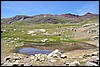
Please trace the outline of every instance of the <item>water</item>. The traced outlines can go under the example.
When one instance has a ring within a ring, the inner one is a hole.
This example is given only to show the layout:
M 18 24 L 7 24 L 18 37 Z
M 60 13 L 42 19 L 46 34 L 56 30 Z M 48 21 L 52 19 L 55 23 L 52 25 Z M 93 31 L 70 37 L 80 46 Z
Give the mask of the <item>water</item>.
M 27 48 L 22 48 L 17 51 L 20 53 L 27 54 L 31 54 L 32 55 L 41 53 L 42 54 L 48 54 L 52 52 L 54 50 L 43 50 L 35 48 L 29 47 L 25 47 Z
M 73 43 L 69 43 L 55 44 L 56 43 L 52 44 L 54 43 L 48 45 L 48 44 L 43 45 L 43 43 L 41 46 L 40 42 L 38 46 L 38 43 L 34 44 L 36 43 L 31 44 L 33 43 L 29 44 L 25 44 L 24 46 L 20 47 L 18 47 L 17 51 L 18 53 L 27 54 L 31 55 L 30 54 L 32 55 L 41 53 L 42 54 L 48 54 L 52 52 L 53 50 L 58 49 L 62 52 L 67 51 L 80 50 L 85 50 L 92 49 L 96 48 L 96 47 L 92 45 L 87 43 L 84 43 L 80 42 L 82 43 L 77 42 Z
M 20 48 L 18 51 L 18 53 L 27 54 L 31 55 L 40 54 L 40 53 L 43 54 L 48 54 L 52 52 L 54 50 L 43 50 L 35 48 L 30 47 L 26 47 L 24 48 Z M 60 50 L 60 52 L 63 52 L 63 50 Z

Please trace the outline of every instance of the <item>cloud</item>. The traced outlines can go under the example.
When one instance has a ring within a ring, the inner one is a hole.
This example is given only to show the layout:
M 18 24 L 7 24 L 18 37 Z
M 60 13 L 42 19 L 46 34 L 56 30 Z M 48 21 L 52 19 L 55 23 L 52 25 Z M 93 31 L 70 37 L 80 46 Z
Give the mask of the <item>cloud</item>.
M 27 13 L 28 10 L 29 12 L 29 10 L 18 7 L 14 8 L 16 7 L 10 6 L 13 4 L 9 4 L 9 6 L 7 5 L 2 5 L 1 8 L 4 9 L 10 10 L 22 13 Z
M 76 12 L 80 15 L 82 15 L 88 12 L 97 13 L 99 13 L 99 4 L 94 2 L 95 3 L 91 2 L 87 4 L 76 10 Z

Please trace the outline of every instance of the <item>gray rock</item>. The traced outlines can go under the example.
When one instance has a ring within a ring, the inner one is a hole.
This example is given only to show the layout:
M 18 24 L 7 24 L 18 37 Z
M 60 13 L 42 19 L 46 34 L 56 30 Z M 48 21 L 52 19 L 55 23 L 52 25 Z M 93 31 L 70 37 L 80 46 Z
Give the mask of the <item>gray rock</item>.
M 31 64 L 27 63 L 25 63 L 24 66 L 33 66 Z
M 11 59 L 11 56 L 9 55 L 3 59 L 5 60 L 3 61 L 7 61 Z
M 52 59 L 50 60 L 49 61 L 53 63 L 57 61 L 58 60 Z
M 13 59 L 16 60 L 20 60 L 22 58 L 18 57 L 15 57 L 15 55 Z
M 61 54 L 61 58 L 67 58 L 67 55 L 65 54 Z
M 84 58 L 91 57 L 91 55 L 90 54 L 86 54 L 82 57 Z
M 24 62 L 30 62 L 32 60 L 28 57 L 26 57 L 25 59 L 24 57 Z
M 98 66 L 96 63 L 90 62 L 89 61 L 84 65 L 87 66 Z
M 94 53 L 93 51 L 92 56 L 98 56 L 99 54 L 99 52 L 97 51 L 95 52 Z
M 98 40 L 99 38 L 99 36 L 94 36 L 90 39 L 94 40 Z
M 61 53 L 57 48 L 56 50 L 55 50 L 49 54 L 48 55 L 47 57 L 57 57 L 62 54 Z
M 31 55 L 30 58 L 32 60 L 36 59 L 35 58 L 35 56 Z
M 37 56 L 36 58 L 35 56 L 34 61 L 38 61 L 39 60 Z
M 53 54 L 52 57 L 55 58 L 59 58 L 61 57 L 57 54 Z
M 75 61 L 77 60 L 74 61 L 68 64 L 70 65 L 67 66 L 78 66 L 82 65 L 78 62 L 80 61 Z
M 40 62 L 45 61 L 45 59 L 46 58 L 42 57 L 40 58 Z

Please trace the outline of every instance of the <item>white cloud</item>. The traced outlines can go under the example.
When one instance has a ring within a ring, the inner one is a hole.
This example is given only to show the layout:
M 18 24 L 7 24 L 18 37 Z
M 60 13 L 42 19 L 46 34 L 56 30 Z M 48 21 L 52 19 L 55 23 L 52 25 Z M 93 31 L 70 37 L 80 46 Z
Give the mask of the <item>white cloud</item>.
M 87 4 L 76 10 L 76 12 L 80 15 L 82 15 L 88 12 L 96 13 L 94 12 L 98 13 L 97 12 L 99 13 L 99 6 L 98 8 L 99 4 L 95 3 L 92 2 L 91 4 L 91 2 Z
M 6 9 L 18 12 L 23 13 L 27 13 L 27 11 L 30 11 L 25 9 L 18 7 L 20 8 L 16 7 L 16 8 L 12 6 L 6 6 L 5 5 L 1 6 L 2 10 L 3 8 Z

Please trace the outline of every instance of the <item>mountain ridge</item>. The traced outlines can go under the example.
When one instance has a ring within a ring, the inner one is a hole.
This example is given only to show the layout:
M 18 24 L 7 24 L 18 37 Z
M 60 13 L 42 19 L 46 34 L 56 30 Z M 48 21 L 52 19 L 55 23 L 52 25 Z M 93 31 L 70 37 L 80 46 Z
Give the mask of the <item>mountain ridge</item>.
M 11 24 L 15 22 L 16 21 L 21 21 L 31 23 L 44 23 L 44 22 L 56 24 L 59 23 L 64 23 L 73 22 L 78 23 L 88 19 L 90 19 L 94 17 L 99 17 L 99 14 L 94 14 L 89 12 L 81 16 L 73 14 L 67 13 L 69 14 L 59 14 L 61 15 L 54 14 L 56 15 L 50 14 L 41 14 L 32 16 L 22 15 L 17 15 L 13 17 L 7 18 L 5 18 L 1 19 L 1 24 Z

